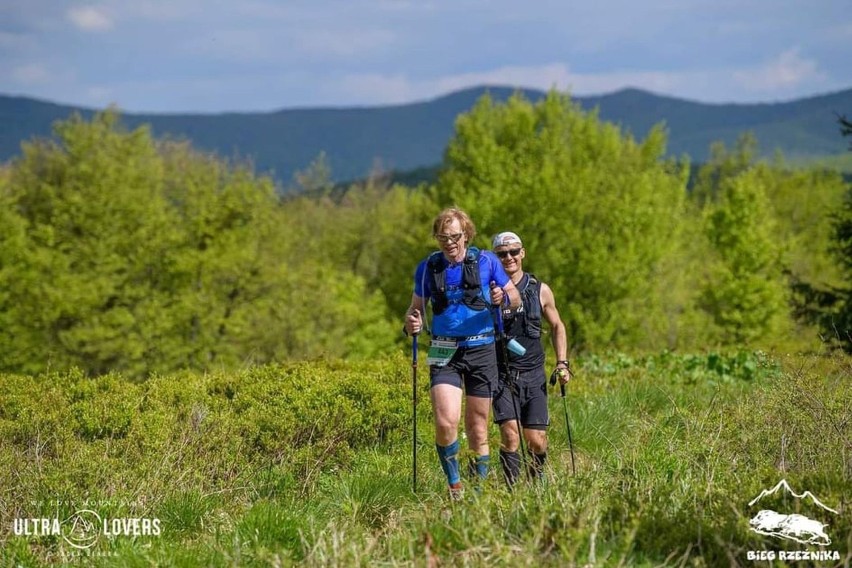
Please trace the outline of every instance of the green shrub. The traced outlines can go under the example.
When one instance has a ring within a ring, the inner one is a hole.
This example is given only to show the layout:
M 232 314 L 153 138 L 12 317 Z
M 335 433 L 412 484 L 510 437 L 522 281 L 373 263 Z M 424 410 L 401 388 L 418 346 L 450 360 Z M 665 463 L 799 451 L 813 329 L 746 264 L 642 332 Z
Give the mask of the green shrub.
M 432 560 L 448 565 L 604 566 L 723 565 L 745 562 L 745 550 L 796 548 L 750 531 L 748 522 L 754 511 L 747 502 L 784 478 L 798 491 L 809 490 L 834 509 L 845 512 L 849 506 L 852 373 L 848 357 L 795 357 L 776 360 L 759 353 L 681 354 L 666 352 L 644 357 L 613 356 L 586 359 L 567 391 L 578 474 L 572 475 L 561 402 L 552 396 L 546 483 L 520 483 L 511 493 L 503 485 L 496 460 L 481 495 L 469 489 L 463 502 L 450 504 L 434 450 L 425 376 L 423 383 L 418 494 L 410 492 L 410 369 L 401 356 L 372 362 L 321 361 L 260 367 L 237 373 L 175 374 L 133 384 L 117 376 L 95 381 L 75 372 L 29 377 L 0 376 L 0 429 L 13 441 L 0 447 L 0 517 L 71 515 L 86 498 L 104 515 L 159 517 L 164 537 L 138 540 L 116 538 L 98 544 L 98 551 L 117 554 L 93 561 L 103 566 L 194 565 L 411 565 Z M 37 565 L 57 560 L 64 550 L 58 539 L 17 537 L 0 532 L 0 565 Z M 84 403 L 95 409 L 103 398 L 115 406 L 92 423 L 109 425 L 122 408 L 134 408 L 127 430 L 103 436 L 79 436 L 74 411 Z M 829 518 L 833 549 L 848 550 L 851 520 L 843 513 Z M 32 431 L 19 424 L 25 418 L 41 426 Z M 492 449 L 497 447 L 496 429 L 490 429 Z

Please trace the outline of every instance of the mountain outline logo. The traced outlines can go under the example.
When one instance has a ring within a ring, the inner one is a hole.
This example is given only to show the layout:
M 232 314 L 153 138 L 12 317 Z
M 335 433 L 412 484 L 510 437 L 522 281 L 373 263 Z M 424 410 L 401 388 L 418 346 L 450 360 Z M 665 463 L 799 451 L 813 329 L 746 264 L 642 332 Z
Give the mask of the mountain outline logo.
M 801 544 L 823 546 L 831 545 L 831 540 L 826 531 L 827 524 L 800 514 L 783 514 L 770 509 L 762 509 L 749 521 L 750 529 L 756 533 L 783 539 L 792 540 Z M 794 491 L 786 480 L 784 478 L 771 489 L 761 491 L 759 495 L 748 503 L 750 508 L 766 497 L 774 495 L 782 489 L 794 498 L 804 500 L 809 499 L 813 504 L 826 511 L 835 514 L 839 512 L 822 503 L 814 494 L 809 491 L 799 494 Z

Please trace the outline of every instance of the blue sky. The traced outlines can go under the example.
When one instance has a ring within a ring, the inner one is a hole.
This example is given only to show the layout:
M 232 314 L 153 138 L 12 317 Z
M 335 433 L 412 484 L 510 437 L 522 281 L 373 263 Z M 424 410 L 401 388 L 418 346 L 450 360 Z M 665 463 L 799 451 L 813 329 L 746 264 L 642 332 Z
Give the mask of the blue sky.
M 497 1 L 321 0 L 304 1 L 238 0 L 109 0 L 90 2 L 67 0 L 0 0 L 0 93 L 97 108 L 115 103 L 126 112 L 189 112 L 258 111 L 297 107 L 386 105 L 428 99 L 473 85 L 504 85 L 568 91 L 577 96 L 608 93 L 627 86 L 704 102 L 772 102 L 852 88 L 852 5 L 849 0 L 611 0 Z

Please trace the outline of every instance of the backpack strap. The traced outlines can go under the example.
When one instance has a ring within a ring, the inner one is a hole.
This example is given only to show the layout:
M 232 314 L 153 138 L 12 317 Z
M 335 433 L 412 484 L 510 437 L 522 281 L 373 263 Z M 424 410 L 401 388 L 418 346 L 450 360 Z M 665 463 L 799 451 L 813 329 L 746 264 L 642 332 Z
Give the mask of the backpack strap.
M 442 313 L 448 307 L 448 300 L 446 294 L 446 283 L 445 264 L 443 256 L 439 250 L 431 254 L 427 262 L 427 267 L 431 275 L 431 281 L 433 288 L 431 297 L 433 313 L 438 314 Z
M 526 272 L 525 277 L 526 281 L 521 291 L 520 291 L 524 305 L 524 325 L 526 335 L 533 338 L 539 338 L 541 335 L 541 327 L 542 311 L 540 295 L 541 282 L 532 274 Z
M 464 294 L 463 301 L 470 308 L 478 311 L 489 308 L 488 302 L 483 298 L 481 282 L 481 277 L 479 269 L 479 262 L 481 251 L 476 247 L 471 246 L 468 249 L 464 263 L 463 270 L 462 285 Z

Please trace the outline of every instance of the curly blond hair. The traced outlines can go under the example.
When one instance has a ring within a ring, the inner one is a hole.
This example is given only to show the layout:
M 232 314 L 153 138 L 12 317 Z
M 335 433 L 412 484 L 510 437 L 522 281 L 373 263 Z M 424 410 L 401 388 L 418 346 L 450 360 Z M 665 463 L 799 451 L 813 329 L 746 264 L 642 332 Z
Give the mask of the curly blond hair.
M 456 207 L 449 207 L 440 212 L 435 218 L 433 222 L 433 237 L 437 236 L 445 226 L 449 224 L 454 220 L 458 220 L 464 233 L 466 242 L 471 243 L 476 235 L 476 229 L 474 224 L 469 215 L 464 211 Z

